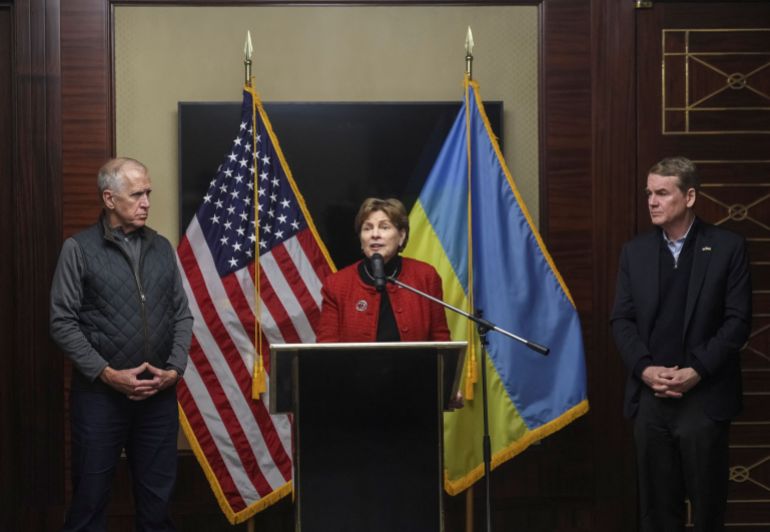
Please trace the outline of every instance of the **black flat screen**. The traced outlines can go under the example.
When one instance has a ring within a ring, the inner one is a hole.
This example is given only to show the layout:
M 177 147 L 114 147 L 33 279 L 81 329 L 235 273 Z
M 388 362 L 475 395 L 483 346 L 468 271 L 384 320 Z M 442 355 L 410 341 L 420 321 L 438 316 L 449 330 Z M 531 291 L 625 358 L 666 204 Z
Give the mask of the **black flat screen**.
M 460 102 L 336 103 L 269 103 L 264 105 L 288 164 L 320 234 L 337 266 L 342 267 L 355 261 L 360 255 L 360 245 L 353 229 L 353 219 L 362 199 L 371 196 L 400 198 L 409 210 L 416 199 L 460 108 Z M 240 123 L 240 103 L 197 103 L 179 102 L 180 175 L 180 233 L 184 232 L 195 213 L 210 181 L 229 150 Z M 485 102 L 485 108 L 492 126 L 502 145 L 502 102 Z

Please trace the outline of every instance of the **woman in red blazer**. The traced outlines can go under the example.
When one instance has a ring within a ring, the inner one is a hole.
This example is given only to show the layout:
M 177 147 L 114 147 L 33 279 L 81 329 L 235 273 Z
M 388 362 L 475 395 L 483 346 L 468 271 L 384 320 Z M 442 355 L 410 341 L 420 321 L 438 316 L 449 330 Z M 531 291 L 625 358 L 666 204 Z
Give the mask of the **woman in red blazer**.
M 433 267 L 420 261 L 401 257 L 399 253 L 407 244 L 409 233 L 408 217 L 404 205 L 397 199 L 368 198 L 363 202 L 355 219 L 355 230 L 359 236 L 364 258 L 330 276 L 325 280 L 322 291 L 323 300 L 318 337 L 318 342 L 428 341 L 449 341 L 450 337 L 444 310 L 441 306 L 389 282 L 381 293 L 376 290 L 371 257 L 378 252 L 384 259 L 386 276 L 394 276 L 404 283 L 440 299 L 442 295 L 441 279 Z

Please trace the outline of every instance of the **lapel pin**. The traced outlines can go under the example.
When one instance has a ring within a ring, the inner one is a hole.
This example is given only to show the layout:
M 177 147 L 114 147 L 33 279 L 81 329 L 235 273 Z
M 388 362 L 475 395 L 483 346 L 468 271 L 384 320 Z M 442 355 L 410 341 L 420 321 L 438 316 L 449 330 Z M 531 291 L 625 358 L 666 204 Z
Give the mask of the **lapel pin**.
M 712 248 L 709 246 L 704 246 L 702 249 L 703 252 L 708 252 L 712 251 Z

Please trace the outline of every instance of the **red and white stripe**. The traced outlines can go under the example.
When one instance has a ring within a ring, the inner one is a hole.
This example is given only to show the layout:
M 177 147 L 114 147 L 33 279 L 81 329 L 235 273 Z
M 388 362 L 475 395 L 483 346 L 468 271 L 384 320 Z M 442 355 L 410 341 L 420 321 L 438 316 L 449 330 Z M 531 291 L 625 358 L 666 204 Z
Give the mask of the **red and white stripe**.
M 193 337 L 187 369 L 178 390 L 179 402 L 203 457 L 202 464 L 212 485 L 224 497 L 234 515 L 247 510 L 292 480 L 291 445 L 291 424 L 287 415 L 269 415 L 266 394 L 261 401 L 252 400 L 251 393 L 254 360 L 255 316 L 257 311 L 254 263 L 220 279 L 213 258 L 196 217 L 191 223 L 178 249 L 178 259 L 185 289 L 194 318 Z M 312 233 L 306 229 L 260 257 L 260 321 L 264 337 L 262 351 L 270 343 L 297 342 L 314 342 L 316 335 L 313 325 L 320 311 L 322 278 L 331 270 Z M 264 350 L 264 363 L 269 371 L 269 354 Z

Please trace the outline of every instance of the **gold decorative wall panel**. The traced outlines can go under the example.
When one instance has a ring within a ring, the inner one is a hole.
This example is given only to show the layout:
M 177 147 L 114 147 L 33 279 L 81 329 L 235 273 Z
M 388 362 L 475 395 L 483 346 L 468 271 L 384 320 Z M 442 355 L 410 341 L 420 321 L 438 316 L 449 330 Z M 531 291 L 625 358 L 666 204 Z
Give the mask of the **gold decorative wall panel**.
M 734 134 L 770 133 L 770 28 L 742 29 L 662 29 L 662 131 L 663 135 Z
M 753 321 L 750 337 L 741 352 L 744 389 L 744 411 L 731 427 L 730 460 L 730 489 L 728 503 L 728 526 L 767 530 L 770 526 L 767 509 L 770 502 L 770 411 L 767 407 L 770 397 L 770 276 L 770 159 L 764 160 L 696 160 L 703 185 L 695 207 L 700 217 L 712 223 L 725 227 L 745 236 L 749 247 L 753 300 Z

